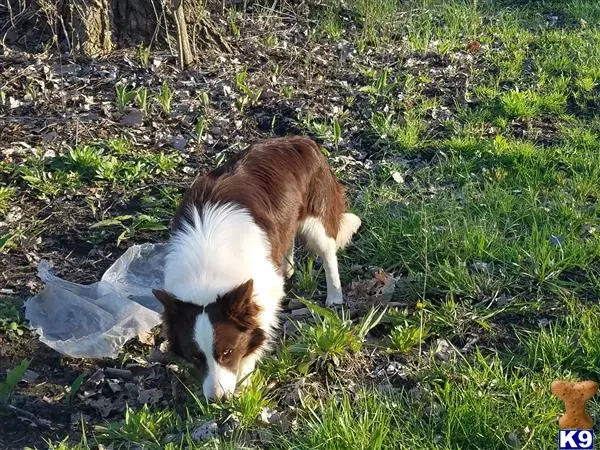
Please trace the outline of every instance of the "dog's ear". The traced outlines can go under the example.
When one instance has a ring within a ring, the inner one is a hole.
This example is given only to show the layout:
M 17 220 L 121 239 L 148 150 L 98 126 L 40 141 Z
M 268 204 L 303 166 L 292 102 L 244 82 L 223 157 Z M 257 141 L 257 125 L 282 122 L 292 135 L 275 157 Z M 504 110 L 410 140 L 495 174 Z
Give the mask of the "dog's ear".
M 162 304 L 166 313 L 170 313 L 175 311 L 179 302 L 173 295 L 166 291 L 162 289 L 152 289 L 153 294 Z
M 252 331 L 248 344 L 245 356 L 247 356 L 253 353 L 264 344 L 267 339 L 267 335 L 265 331 L 261 328 L 257 328 Z
M 243 329 L 252 329 L 258 327 L 258 315 L 261 309 L 253 299 L 253 280 L 251 279 L 233 289 L 218 300 L 224 305 L 227 317 Z

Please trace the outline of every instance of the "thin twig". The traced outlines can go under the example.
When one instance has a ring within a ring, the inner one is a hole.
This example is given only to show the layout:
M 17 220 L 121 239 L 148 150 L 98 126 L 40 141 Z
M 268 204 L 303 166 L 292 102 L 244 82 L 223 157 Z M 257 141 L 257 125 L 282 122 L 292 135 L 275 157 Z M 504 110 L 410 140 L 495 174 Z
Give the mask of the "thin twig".
M 162 19 L 162 15 L 164 15 L 164 8 L 160 17 L 159 15 L 154 1 L 150 1 L 150 3 L 153 9 L 155 16 L 156 22 L 156 26 L 153 34 L 148 46 L 148 51 L 150 51 L 154 43 L 158 36 L 160 29 Z
M 48 420 L 40 418 L 36 416 L 32 413 L 21 408 L 17 407 L 13 405 L 7 405 L 7 408 L 17 413 L 18 414 L 26 417 L 37 425 L 47 428 L 50 427 L 51 422 Z
M 167 11 L 166 4 L 166 0 L 163 0 L 161 3 L 163 12 L 163 16 L 165 24 L 165 28 L 166 40 L 169 47 L 170 53 L 173 57 L 175 55 L 171 43 L 171 38 L 169 32 L 169 26 L 166 11 Z

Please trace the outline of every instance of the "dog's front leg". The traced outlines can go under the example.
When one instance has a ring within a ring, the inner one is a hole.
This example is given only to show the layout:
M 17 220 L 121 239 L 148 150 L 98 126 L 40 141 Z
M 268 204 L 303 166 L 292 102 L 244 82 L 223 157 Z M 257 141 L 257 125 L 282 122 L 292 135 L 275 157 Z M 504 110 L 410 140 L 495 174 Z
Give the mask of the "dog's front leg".
M 294 272 L 294 247 L 296 241 L 292 240 L 291 246 L 284 258 L 283 267 L 283 271 L 287 279 L 289 279 L 293 276 Z

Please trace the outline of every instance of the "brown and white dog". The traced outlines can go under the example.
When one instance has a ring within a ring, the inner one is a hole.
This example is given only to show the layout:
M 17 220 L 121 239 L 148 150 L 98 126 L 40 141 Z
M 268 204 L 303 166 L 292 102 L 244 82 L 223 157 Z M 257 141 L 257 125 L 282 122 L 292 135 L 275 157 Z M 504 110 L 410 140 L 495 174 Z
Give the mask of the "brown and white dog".
M 186 193 L 173 222 L 173 231 L 166 258 L 164 290 L 155 290 L 154 295 L 164 304 L 164 320 L 172 351 L 195 364 L 203 374 L 203 393 L 208 398 L 220 397 L 234 392 L 238 382 L 244 379 L 254 370 L 255 364 L 267 347 L 277 321 L 280 302 L 284 296 L 284 278 L 292 275 L 294 239 L 296 235 L 302 238 L 309 249 L 322 258 L 326 276 L 328 306 L 343 303 L 336 251 L 347 245 L 362 223 L 357 216 L 347 212 L 343 190 L 316 143 L 304 136 L 268 140 L 251 146 L 248 152 L 229 165 L 214 170 L 196 179 Z

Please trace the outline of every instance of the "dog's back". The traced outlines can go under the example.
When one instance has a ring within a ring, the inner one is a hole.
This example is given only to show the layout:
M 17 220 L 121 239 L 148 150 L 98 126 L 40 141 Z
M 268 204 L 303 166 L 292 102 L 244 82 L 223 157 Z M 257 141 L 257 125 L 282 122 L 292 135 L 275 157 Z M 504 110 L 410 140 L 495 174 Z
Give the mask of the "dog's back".
M 235 160 L 227 165 L 216 169 L 197 179 L 186 193 L 174 222 L 174 228 L 178 229 L 191 205 L 200 210 L 207 205 L 234 203 L 249 210 L 257 224 L 266 232 L 271 244 L 271 255 L 274 263 L 279 264 L 289 248 L 300 224 L 310 217 L 319 219 L 328 235 L 335 239 L 338 235 L 346 206 L 342 186 L 338 183 L 318 145 L 312 140 L 302 137 L 289 137 L 269 140 L 255 144 L 244 154 L 237 156 Z

